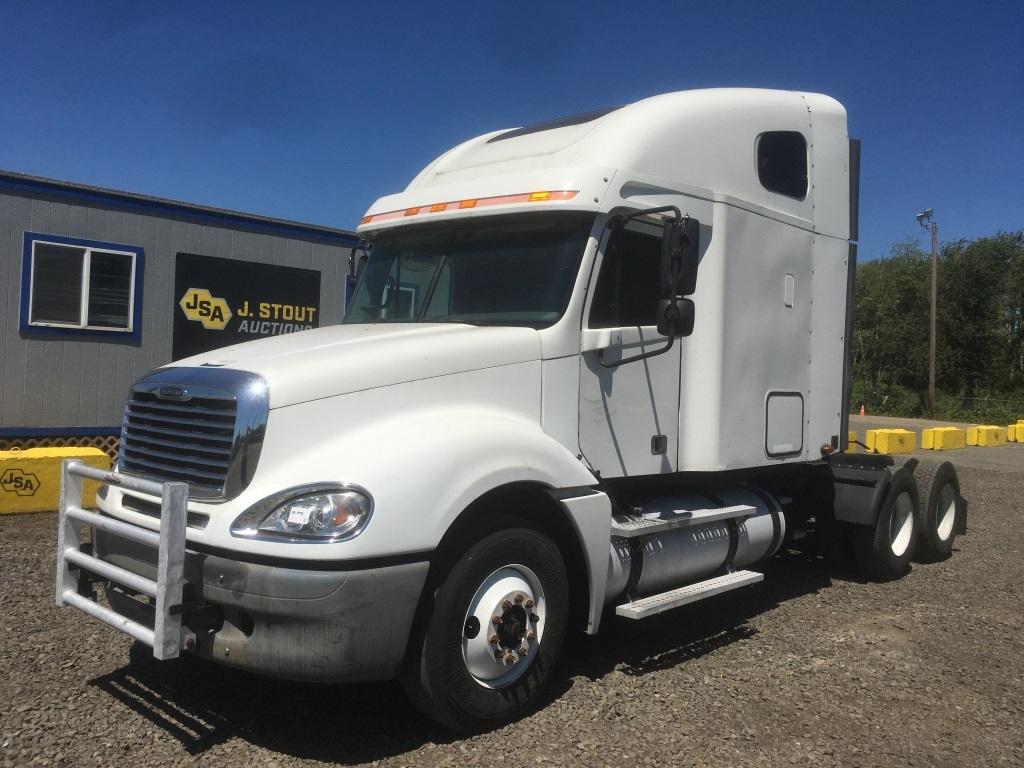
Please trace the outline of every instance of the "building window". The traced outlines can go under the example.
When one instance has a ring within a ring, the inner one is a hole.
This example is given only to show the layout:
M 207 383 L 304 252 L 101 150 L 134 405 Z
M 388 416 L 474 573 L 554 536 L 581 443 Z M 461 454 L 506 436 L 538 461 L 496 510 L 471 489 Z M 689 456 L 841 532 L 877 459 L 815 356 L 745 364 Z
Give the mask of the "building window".
M 34 233 L 25 233 L 22 292 L 22 330 L 26 332 L 81 334 L 137 339 L 139 334 L 143 251 L 138 247 Z
M 808 182 L 807 142 L 801 133 L 794 131 L 776 131 L 760 134 L 757 143 L 757 165 L 760 182 L 767 190 L 801 200 L 806 197 Z

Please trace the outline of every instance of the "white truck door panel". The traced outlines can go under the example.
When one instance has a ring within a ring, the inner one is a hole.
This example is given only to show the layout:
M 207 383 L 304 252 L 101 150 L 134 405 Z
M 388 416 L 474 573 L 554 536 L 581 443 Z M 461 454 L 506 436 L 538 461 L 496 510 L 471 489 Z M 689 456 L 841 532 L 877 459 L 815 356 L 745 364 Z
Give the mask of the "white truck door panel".
M 667 352 L 620 365 L 614 363 L 644 353 L 648 354 L 664 348 L 668 341 L 655 327 L 661 245 L 660 227 L 633 221 L 616 237 L 609 238 L 593 288 L 581 338 L 579 425 L 579 447 L 589 464 L 607 478 L 673 472 L 677 465 L 681 344 L 678 339 Z
M 668 353 L 610 368 L 601 365 L 599 354 L 608 362 L 661 348 L 668 342 L 653 326 L 614 329 L 611 336 L 619 335 L 621 342 L 601 351 L 585 352 L 582 356 L 580 396 L 580 447 L 587 461 L 605 477 L 655 474 L 674 471 L 677 459 L 680 346 L 678 339 Z M 664 447 L 661 453 L 651 442 L 659 437 Z

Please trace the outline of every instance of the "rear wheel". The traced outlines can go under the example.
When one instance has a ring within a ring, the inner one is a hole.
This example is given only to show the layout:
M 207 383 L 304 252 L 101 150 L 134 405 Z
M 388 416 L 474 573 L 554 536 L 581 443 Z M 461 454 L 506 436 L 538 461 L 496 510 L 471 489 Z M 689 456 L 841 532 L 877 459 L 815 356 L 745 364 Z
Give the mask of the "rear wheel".
M 906 468 L 897 468 L 892 474 L 889 486 L 873 527 L 861 527 L 856 531 L 855 548 L 858 563 L 864 573 L 872 578 L 884 581 L 902 577 L 908 570 L 917 535 L 919 498 L 914 478 Z
M 455 562 L 434 593 L 432 611 L 416 638 L 410 665 L 402 681 L 410 697 L 427 716 L 457 730 L 467 732 L 494 728 L 525 713 L 537 702 L 557 662 L 566 630 L 569 596 L 566 568 L 557 547 L 548 537 L 533 528 L 518 527 L 495 532 L 480 539 Z
M 949 461 L 939 463 L 921 462 L 914 474 L 920 499 L 921 519 L 921 528 L 914 554 L 916 559 L 926 562 L 935 562 L 950 557 L 957 532 L 957 503 L 960 496 L 960 487 L 955 469 Z

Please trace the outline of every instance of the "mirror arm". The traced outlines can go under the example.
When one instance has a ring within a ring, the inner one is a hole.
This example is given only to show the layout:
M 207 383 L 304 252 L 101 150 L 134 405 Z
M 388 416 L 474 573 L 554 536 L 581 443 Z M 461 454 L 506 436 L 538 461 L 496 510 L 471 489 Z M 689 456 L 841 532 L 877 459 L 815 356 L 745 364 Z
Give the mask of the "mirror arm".
M 669 336 L 667 344 L 663 347 L 652 352 L 648 352 L 637 355 L 614 362 L 609 363 L 604 360 L 604 352 L 603 350 L 598 353 L 598 360 L 602 367 L 609 368 L 615 368 L 622 365 L 657 356 L 666 353 L 673 347 L 675 338 L 674 336 Z
M 679 208 L 674 205 L 668 205 L 648 209 L 638 210 L 628 214 L 620 215 L 622 224 L 632 219 L 647 215 L 659 213 L 672 212 L 677 222 L 683 218 Z

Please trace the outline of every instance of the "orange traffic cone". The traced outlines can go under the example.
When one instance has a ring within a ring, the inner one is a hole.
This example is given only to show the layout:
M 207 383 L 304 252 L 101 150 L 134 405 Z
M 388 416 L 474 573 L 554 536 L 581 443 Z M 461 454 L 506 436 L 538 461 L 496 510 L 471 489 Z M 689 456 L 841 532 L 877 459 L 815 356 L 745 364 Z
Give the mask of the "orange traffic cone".
M 865 412 L 865 407 L 863 403 L 860 408 L 859 415 L 860 416 L 862 417 L 866 415 Z

